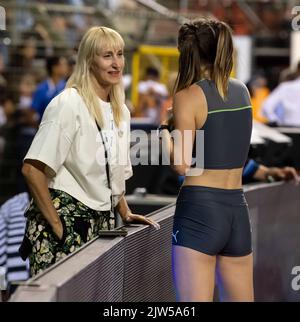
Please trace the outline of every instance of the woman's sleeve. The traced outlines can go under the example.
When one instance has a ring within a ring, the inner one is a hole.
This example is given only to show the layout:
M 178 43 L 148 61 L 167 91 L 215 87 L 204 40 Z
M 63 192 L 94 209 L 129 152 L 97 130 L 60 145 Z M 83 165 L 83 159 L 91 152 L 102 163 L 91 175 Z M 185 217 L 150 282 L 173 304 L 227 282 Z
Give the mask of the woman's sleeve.
M 76 98 L 74 101 L 74 95 L 70 95 L 69 90 L 56 97 L 50 102 L 45 111 L 42 121 L 30 147 L 28 152 L 23 160 L 38 160 L 48 166 L 46 169 L 46 173 L 51 177 L 55 176 L 66 159 L 69 152 L 77 130 L 76 117 L 74 110 L 76 103 Z

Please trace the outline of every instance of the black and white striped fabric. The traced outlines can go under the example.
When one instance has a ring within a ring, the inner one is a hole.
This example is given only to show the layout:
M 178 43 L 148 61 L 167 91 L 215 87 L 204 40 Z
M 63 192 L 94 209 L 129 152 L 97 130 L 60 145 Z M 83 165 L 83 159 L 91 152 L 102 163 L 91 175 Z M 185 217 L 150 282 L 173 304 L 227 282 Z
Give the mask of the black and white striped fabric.
M 0 208 L 0 267 L 3 266 L 6 270 L 6 281 L 8 285 L 12 282 L 28 280 L 29 276 L 29 266 L 28 259 L 25 263 L 19 255 L 18 250 L 21 244 L 23 238 L 25 227 L 25 220 L 24 213 L 29 204 L 29 197 L 28 193 L 24 192 L 13 197 L 6 201 Z

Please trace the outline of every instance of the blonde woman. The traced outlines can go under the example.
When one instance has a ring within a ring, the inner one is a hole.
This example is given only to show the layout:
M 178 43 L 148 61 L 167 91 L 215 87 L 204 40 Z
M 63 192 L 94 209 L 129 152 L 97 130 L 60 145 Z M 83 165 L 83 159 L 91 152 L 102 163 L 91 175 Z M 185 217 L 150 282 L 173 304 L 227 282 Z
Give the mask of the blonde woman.
M 121 81 L 124 64 L 124 41 L 117 31 L 104 27 L 92 27 L 84 36 L 79 47 L 77 61 L 74 71 L 67 83 L 66 89 L 52 100 L 47 107 L 38 131 L 24 160 L 22 172 L 30 189 L 33 199 L 26 213 L 27 221 L 25 236 L 21 249 L 24 258 L 29 253 L 31 274 L 35 275 L 75 250 L 97 235 L 100 229 L 112 229 L 114 225 L 114 217 L 111 210 L 115 207 L 125 223 L 135 222 L 152 225 L 158 228 L 158 224 L 148 218 L 131 213 L 124 196 L 125 190 L 125 180 L 131 177 L 132 171 L 129 155 L 130 114 L 124 103 L 124 92 Z
M 172 254 L 174 281 L 178 301 L 212 301 L 214 296 L 215 278 L 217 276 L 220 298 L 226 301 L 253 301 L 253 263 L 249 214 L 247 205 L 242 188 L 242 173 L 249 149 L 252 126 L 252 112 L 249 94 L 245 85 L 240 81 L 230 78 L 233 62 L 233 44 L 230 28 L 223 22 L 212 20 L 201 19 L 182 25 L 179 31 L 178 46 L 180 52 L 179 69 L 173 105 L 174 124 L 176 131 L 180 133 L 185 146 L 180 155 L 185 162 L 173 162 L 180 142 L 171 140 L 167 124 L 161 127 L 163 139 L 166 144 L 175 168 L 179 174 L 186 175 L 184 182 L 177 199 L 172 238 L 173 250 Z M 202 157 L 195 152 L 197 130 L 204 130 L 204 163 L 202 169 L 192 170 L 191 157 Z M 192 134 L 193 142 L 188 141 L 188 134 Z M 189 157 L 184 160 L 185 154 Z

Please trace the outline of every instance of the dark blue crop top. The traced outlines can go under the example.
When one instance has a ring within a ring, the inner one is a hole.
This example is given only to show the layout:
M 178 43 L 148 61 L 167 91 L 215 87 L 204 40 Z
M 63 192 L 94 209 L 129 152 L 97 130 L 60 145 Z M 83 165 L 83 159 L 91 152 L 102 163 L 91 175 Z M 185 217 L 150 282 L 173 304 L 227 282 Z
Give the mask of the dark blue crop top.
M 220 96 L 214 82 L 206 79 L 195 83 L 201 87 L 207 100 L 208 112 L 206 122 L 200 130 L 204 130 L 204 169 L 230 169 L 243 167 L 247 159 L 250 143 L 252 127 L 252 110 L 251 103 L 248 91 L 246 87 L 241 81 L 230 78 L 228 86 L 228 94 L 225 100 Z M 194 142 L 193 156 L 195 159 L 196 153 L 195 144 Z

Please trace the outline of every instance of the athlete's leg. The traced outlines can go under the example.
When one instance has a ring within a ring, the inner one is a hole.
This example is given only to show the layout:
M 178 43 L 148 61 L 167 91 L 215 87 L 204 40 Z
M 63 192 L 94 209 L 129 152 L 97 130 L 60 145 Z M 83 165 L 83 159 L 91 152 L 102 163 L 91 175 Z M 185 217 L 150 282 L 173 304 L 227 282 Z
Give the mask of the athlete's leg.
M 216 256 L 211 256 L 186 247 L 172 245 L 172 261 L 173 279 L 176 291 L 176 297 L 177 301 L 212 301 L 213 297 L 215 281 L 215 274 Z
M 254 301 L 253 278 L 253 257 L 251 253 L 250 255 L 239 257 L 221 256 L 217 256 L 217 277 L 220 300 L 225 301 Z

